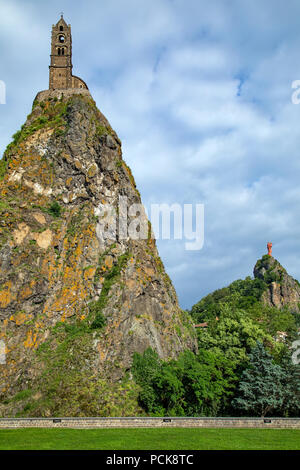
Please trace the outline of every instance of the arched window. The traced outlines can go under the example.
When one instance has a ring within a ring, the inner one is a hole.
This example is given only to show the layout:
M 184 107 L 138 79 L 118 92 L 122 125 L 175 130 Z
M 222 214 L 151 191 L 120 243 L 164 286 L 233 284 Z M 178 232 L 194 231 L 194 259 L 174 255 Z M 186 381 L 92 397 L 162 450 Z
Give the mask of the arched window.
M 63 57 L 65 53 L 65 49 L 63 48 L 62 48 L 62 53 Z
M 60 31 L 63 31 L 64 30 L 63 26 L 60 26 Z
M 60 57 L 61 53 L 61 48 L 58 48 L 58 54 Z

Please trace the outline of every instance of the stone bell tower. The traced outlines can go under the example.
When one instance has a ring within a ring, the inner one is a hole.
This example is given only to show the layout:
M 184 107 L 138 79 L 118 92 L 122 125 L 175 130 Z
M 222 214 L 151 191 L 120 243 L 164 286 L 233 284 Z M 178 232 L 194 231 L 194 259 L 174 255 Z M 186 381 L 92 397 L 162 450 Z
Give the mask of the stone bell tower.
M 88 89 L 86 83 L 78 77 L 72 75 L 72 44 L 71 25 L 67 25 L 62 14 L 61 17 L 57 24 L 52 26 L 51 57 L 51 61 L 49 77 L 49 90 L 79 88 Z

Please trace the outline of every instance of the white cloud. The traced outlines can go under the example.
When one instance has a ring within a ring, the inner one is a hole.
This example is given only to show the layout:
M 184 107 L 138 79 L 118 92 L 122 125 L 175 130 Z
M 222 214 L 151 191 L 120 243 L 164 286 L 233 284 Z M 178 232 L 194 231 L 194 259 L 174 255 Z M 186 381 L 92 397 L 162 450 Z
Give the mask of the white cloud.
M 297 217 L 300 200 L 299 181 L 299 127 L 300 107 L 291 104 L 291 82 L 300 78 L 299 53 L 300 34 L 298 24 L 300 13 L 299 1 L 290 0 L 288 4 L 279 0 L 254 0 L 250 2 L 214 0 L 154 0 L 150 2 L 113 0 L 102 2 L 91 0 L 39 2 L 15 0 L 8 2 L 0 0 L 0 48 L 2 63 L 0 78 L 7 82 L 8 104 L 0 107 L 0 146 L 2 151 L 12 135 L 24 121 L 36 92 L 47 87 L 51 24 L 57 21 L 59 11 L 64 8 L 66 20 L 73 24 L 73 60 L 75 73 L 87 80 L 99 107 L 123 141 L 124 158 L 131 166 L 145 204 L 155 203 L 206 203 L 205 247 L 198 254 L 184 251 L 184 243 L 159 241 L 160 253 L 171 275 L 183 306 L 189 307 L 204 294 L 251 273 L 254 263 L 266 250 L 267 241 L 273 241 L 274 254 L 293 275 L 300 278 L 300 269 L 296 261 L 300 254 L 299 240 L 300 224 Z

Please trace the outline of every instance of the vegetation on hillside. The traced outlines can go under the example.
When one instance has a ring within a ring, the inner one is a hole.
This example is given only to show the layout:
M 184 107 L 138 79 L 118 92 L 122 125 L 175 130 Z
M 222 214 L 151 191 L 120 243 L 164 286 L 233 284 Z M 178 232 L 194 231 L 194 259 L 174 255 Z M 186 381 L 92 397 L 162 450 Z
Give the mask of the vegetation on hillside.
M 142 409 L 138 407 L 137 400 L 139 388 L 126 374 L 118 383 L 112 383 L 106 376 L 101 376 L 89 365 L 92 361 L 96 361 L 96 355 L 91 342 L 91 334 L 96 342 L 100 333 L 92 332 L 89 318 L 80 322 L 65 323 L 61 322 L 56 324 L 52 329 L 48 339 L 36 350 L 36 356 L 32 365 L 41 367 L 40 375 L 32 382 L 32 388 L 23 390 L 5 400 L 5 406 L 20 410 L 15 415 L 19 417 L 34 416 L 39 417 L 56 416 L 129 416 L 143 413 Z
M 186 351 L 179 356 L 178 360 L 162 361 L 152 349 L 148 348 L 142 355 L 135 353 L 132 370 L 134 378 L 142 390 L 139 395 L 139 403 L 148 413 L 154 416 L 217 416 L 224 408 L 236 380 L 233 370 L 233 365 L 220 354 L 201 350 L 197 356 L 190 351 Z
M 300 410 L 299 392 L 300 388 L 299 369 L 291 363 L 290 344 L 297 336 L 299 321 L 299 315 L 285 307 L 280 310 L 262 303 L 262 296 L 269 284 L 275 280 L 280 281 L 277 273 L 272 274 L 274 263 L 268 271 L 268 260 L 261 259 L 265 269 L 263 278 L 237 280 L 227 287 L 220 289 L 205 297 L 192 308 L 190 313 L 195 324 L 207 322 L 207 327 L 197 328 L 199 352 L 196 356 L 190 350 L 180 355 L 177 361 L 161 361 L 153 350 L 148 350 L 142 355 L 135 354 L 132 369 L 135 380 L 142 390 L 139 395 L 139 403 L 147 413 L 154 415 L 203 416 L 239 415 L 258 416 L 258 415 L 299 416 Z

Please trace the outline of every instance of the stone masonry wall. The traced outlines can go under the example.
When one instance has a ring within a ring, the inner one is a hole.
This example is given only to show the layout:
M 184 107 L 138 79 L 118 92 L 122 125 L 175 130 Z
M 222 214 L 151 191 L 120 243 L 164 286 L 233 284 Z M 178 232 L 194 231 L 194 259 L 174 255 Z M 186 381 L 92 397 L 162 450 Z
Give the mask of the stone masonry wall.
M 14 418 L 8 418 L 0 419 L 0 429 L 27 428 L 160 428 L 164 427 L 211 428 L 255 428 L 300 429 L 300 418 L 205 418 L 133 418 L 98 418 L 22 418 L 18 419 Z

